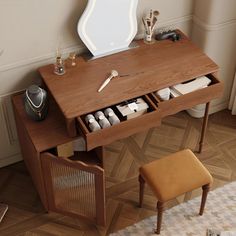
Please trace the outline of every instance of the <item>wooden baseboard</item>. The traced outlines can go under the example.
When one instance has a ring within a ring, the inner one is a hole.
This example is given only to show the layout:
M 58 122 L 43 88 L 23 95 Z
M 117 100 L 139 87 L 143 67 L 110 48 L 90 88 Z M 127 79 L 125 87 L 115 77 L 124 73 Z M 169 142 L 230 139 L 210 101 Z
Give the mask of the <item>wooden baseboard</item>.
M 7 166 L 14 163 L 21 161 L 22 159 L 21 153 L 17 153 L 17 154 L 10 156 L 4 157 L 0 159 L 0 168 L 6 166 Z

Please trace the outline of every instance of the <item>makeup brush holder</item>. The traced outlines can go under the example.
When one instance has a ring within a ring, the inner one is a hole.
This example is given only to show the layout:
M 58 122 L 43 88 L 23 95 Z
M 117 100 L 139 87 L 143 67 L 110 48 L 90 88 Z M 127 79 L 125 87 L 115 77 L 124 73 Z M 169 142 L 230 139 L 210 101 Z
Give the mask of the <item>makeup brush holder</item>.
M 88 125 L 90 130 L 93 132 L 101 129 L 100 125 L 98 123 L 95 118 L 92 114 L 88 114 L 85 118 L 85 120 Z
M 142 20 L 144 25 L 145 33 L 144 38 L 144 42 L 147 44 L 153 44 L 155 41 L 153 37 L 153 34 L 155 30 L 155 26 L 157 22 L 157 16 L 160 14 L 159 11 L 155 10 L 154 11 L 151 9 L 149 14 L 143 17 Z
M 120 123 L 120 120 L 119 119 L 111 108 L 106 108 L 108 109 L 105 109 L 104 113 L 107 118 L 112 126 L 113 125 Z
M 110 127 L 111 125 L 107 118 L 105 116 L 103 112 L 102 111 L 98 111 L 95 113 L 95 117 L 99 123 L 99 125 L 100 125 L 102 129 Z
M 40 121 L 45 119 L 48 113 L 48 103 L 47 94 L 45 90 L 36 85 L 32 85 L 25 91 L 24 98 L 24 107 L 27 114 L 30 118 L 36 121 Z

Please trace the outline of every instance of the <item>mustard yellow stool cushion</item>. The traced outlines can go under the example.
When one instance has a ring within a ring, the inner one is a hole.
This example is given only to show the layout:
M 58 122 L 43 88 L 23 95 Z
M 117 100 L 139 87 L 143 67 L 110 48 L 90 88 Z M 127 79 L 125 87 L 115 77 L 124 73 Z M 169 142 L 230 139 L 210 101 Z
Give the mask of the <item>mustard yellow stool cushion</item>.
M 202 200 L 199 214 L 202 215 L 203 213 L 208 191 L 213 180 L 208 170 L 207 170 L 193 153 L 190 149 L 186 149 L 170 155 L 161 159 L 156 160 L 140 167 L 139 183 L 140 181 L 140 207 L 142 207 L 143 198 L 144 190 L 144 186 L 145 182 L 148 184 L 157 198 L 157 208 L 158 212 L 157 227 L 156 233 L 160 234 L 161 223 L 164 203 L 180 195 L 200 187 L 203 189 Z

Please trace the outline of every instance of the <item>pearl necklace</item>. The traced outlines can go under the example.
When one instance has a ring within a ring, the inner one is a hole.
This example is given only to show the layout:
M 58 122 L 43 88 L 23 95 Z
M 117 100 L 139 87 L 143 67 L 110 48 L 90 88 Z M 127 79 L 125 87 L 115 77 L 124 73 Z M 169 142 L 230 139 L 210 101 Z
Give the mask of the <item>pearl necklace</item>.
M 37 109 L 41 107 L 43 102 L 43 90 L 40 88 L 39 87 L 41 96 L 41 100 L 39 104 L 40 105 L 35 105 L 31 99 L 28 94 L 28 90 L 26 90 L 26 95 L 27 99 L 33 107 Z

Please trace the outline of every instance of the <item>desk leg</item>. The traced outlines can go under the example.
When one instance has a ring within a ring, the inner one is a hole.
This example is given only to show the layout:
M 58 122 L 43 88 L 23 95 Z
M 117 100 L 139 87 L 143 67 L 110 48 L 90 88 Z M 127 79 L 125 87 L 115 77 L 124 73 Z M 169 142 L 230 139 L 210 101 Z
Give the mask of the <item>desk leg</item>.
M 105 151 L 104 146 L 100 146 L 94 149 L 102 164 L 102 168 L 104 168 L 104 159 Z
M 208 102 L 207 104 L 206 102 L 205 112 L 203 122 L 201 133 L 201 136 L 199 144 L 199 151 L 197 152 L 201 153 L 202 152 L 202 148 L 204 141 L 206 131 L 208 120 L 209 114 L 209 110 L 210 102 Z
M 77 133 L 76 132 L 76 127 L 75 120 L 74 118 L 72 119 L 66 119 L 66 126 L 69 137 L 76 137 Z

